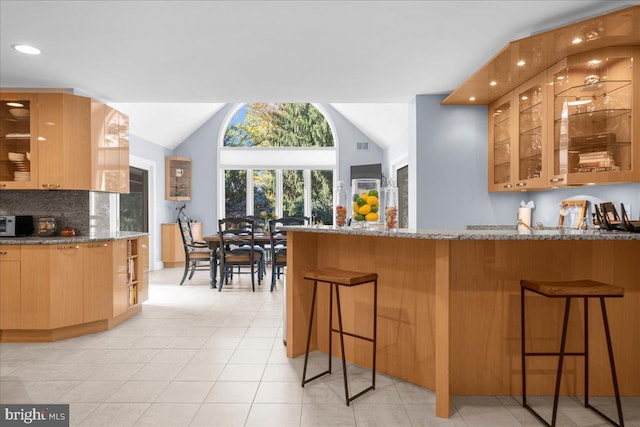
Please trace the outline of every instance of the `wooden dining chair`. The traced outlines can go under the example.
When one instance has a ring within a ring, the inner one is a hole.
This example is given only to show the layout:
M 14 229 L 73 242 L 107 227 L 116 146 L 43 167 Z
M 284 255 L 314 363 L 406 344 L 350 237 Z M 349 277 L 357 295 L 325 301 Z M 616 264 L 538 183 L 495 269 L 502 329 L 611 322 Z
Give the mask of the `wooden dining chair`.
M 220 284 L 217 290 L 222 291 L 223 283 L 227 284 L 232 277 L 233 271 L 233 267 L 238 267 L 238 274 L 241 274 L 241 268 L 247 269 L 246 273 L 251 275 L 252 290 L 255 292 L 255 279 L 256 273 L 258 278 L 258 285 L 260 285 L 263 273 L 262 268 L 264 262 L 263 255 L 264 250 L 255 244 L 254 236 L 255 234 L 255 221 L 247 218 L 225 218 L 218 221 L 219 226 L 218 230 L 220 257 Z
M 180 229 L 185 255 L 185 269 L 180 284 L 181 287 L 188 276 L 189 281 L 193 276 L 195 271 L 209 271 L 210 275 L 210 284 L 211 288 L 215 288 L 215 281 L 211 273 L 212 270 L 211 265 L 216 262 L 215 253 L 209 247 L 207 243 L 194 240 L 189 220 L 181 208 L 176 219 Z
M 276 278 L 279 279 L 287 263 L 287 257 L 286 253 L 287 247 L 287 240 L 286 231 L 281 229 L 283 226 L 294 225 L 309 225 L 309 217 L 297 216 L 291 216 L 278 219 L 273 219 L 269 221 L 269 227 L 270 245 L 272 269 L 270 291 L 272 292 L 275 287 Z

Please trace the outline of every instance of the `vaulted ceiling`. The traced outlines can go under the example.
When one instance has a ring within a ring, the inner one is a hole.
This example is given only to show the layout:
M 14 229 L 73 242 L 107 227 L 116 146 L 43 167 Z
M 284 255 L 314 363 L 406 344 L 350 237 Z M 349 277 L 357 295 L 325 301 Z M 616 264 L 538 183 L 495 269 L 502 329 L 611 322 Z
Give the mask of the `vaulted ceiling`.
M 258 1 L 86 0 L 58 1 L 0 0 L 0 87 L 69 88 L 114 105 L 131 115 L 132 133 L 163 146 L 174 147 L 228 102 L 311 102 L 330 103 L 375 142 L 385 148 L 407 135 L 407 104 L 415 95 L 447 93 L 456 88 L 510 41 L 571 22 L 638 3 L 634 1 L 596 0 L 468 1 L 449 0 L 413 1 L 322 1 L 304 0 Z M 35 45 L 44 52 L 38 56 L 23 56 L 10 46 L 23 43 Z

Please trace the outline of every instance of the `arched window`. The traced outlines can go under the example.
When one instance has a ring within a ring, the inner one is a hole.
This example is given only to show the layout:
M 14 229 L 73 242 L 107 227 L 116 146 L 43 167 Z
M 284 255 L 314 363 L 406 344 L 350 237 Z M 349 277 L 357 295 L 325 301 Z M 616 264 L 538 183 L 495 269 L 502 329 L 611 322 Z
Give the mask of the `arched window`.
M 220 199 L 218 204 L 220 217 L 233 217 L 251 215 L 268 218 L 295 215 L 303 215 L 311 217 L 314 223 L 333 224 L 333 197 L 334 179 L 337 166 L 336 137 L 331 123 L 319 105 L 305 103 L 239 104 L 229 116 L 219 145 Z

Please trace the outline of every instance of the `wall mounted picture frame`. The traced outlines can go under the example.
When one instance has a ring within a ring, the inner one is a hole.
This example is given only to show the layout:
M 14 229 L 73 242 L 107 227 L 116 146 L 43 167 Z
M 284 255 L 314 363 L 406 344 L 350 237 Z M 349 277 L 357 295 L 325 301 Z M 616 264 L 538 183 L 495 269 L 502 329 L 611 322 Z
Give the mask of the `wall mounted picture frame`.
M 562 227 L 576 229 L 580 229 L 585 220 L 588 201 L 584 200 L 564 200 L 561 204 L 558 227 Z

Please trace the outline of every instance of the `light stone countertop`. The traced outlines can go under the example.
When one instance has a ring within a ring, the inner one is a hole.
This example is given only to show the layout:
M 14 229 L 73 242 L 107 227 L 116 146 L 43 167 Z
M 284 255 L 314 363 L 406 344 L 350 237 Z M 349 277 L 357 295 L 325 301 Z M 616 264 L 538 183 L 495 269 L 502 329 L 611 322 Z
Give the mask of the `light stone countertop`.
M 440 240 L 631 240 L 635 241 L 640 240 L 640 233 L 634 233 L 613 231 L 561 229 L 553 229 L 518 231 L 514 229 L 482 229 L 458 230 L 402 229 L 395 231 L 389 231 L 382 228 L 360 228 L 348 227 L 340 228 L 332 226 L 291 226 L 283 227 L 284 230 L 290 231 L 371 236 Z
M 102 242 L 127 239 L 133 239 L 148 236 L 148 233 L 140 232 L 132 232 L 120 231 L 122 232 L 104 233 L 97 233 L 84 236 L 62 237 L 63 236 L 40 237 L 35 236 L 17 237 L 4 237 L 0 238 L 0 244 L 7 245 L 43 245 L 66 244 L 83 243 Z

